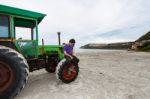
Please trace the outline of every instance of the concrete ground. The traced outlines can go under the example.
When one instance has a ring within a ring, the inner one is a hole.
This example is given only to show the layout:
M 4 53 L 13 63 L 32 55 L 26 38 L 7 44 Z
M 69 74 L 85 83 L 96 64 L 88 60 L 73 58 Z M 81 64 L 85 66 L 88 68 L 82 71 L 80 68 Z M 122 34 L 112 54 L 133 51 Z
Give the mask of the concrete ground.
M 23 89 L 19 95 L 14 98 L 17 99 L 150 99 L 150 53 L 141 52 L 119 51 L 100 51 L 96 50 L 94 51 L 85 51 L 78 53 L 79 59 L 80 57 L 80 72 L 78 78 L 73 82 L 69 84 L 65 84 L 57 80 L 54 73 L 50 74 L 48 73 L 44 70 L 36 71 L 32 73 L 30 73 L 28 82 L 25 88 Z

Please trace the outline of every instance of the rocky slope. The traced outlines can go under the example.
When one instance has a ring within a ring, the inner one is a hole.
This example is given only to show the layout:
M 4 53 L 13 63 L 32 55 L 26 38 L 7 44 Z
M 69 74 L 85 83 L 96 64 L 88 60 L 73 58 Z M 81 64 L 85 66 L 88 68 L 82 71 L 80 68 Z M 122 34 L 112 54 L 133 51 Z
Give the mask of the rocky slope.
M 150 31 L 146 33 L 146 34 L 142 36 L 134 42 L 131 48 L 132 50 L 143 51 L 150 51 Z

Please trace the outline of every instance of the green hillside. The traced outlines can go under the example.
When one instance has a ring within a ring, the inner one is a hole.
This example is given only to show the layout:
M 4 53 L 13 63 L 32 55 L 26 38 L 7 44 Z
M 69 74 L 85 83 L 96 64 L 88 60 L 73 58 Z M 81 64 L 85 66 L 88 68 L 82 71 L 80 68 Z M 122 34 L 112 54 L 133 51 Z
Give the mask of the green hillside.
M 135 41 L 141 41 L 146 40 L 150 40 L 150 31 L 148 32 L 142 36 L 137 40 Z
M 135 41 L 137 42 L 141 42 L 141 43 L 146 41 L 146 44 L 145 42 L 144 46 L 141 47 L 137 50 L 141 51 L 145 51 L 150 52 L 150 31 L 148 32 L 144 35 L 140 37 L 140 38 Z

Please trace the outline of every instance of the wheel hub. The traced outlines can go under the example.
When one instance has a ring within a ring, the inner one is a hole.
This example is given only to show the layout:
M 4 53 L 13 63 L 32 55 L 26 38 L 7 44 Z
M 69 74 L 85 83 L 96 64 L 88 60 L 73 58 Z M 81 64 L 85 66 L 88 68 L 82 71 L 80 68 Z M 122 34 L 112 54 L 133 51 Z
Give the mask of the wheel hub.
M 13 72 L 9 65 L 8 64 L 1 61 L 0 62 L 0 93 L 4 92 L 11 84 L 13 79 Z
M 76 76 L 77 72 L 75 68 L 75 66 L 71 65 L 70 65 L 66 66 L 66 67 L 63 71 L 64 78 L 67 80 L 71 80 L 72 79 Z

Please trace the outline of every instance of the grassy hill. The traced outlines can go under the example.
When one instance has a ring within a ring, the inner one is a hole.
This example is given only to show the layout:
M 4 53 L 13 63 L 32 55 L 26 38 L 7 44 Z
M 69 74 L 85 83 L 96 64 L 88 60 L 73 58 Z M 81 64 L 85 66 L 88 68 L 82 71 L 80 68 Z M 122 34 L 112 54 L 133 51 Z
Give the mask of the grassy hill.
M 138 39 L 135 41 L 141 41 L 146 40 L 150 40 L 150 31 L 148 32 L 142 36 Z
M 145 42 L 145 45 L 141 47 L 140 46 L 138 50 L 141 51 L 145 51 L 150 52 L 150 31 L 148 32 L 135 41 L 136 42 L 142 42 L 140 43 Z

